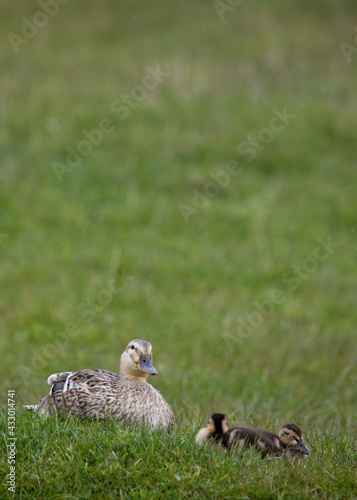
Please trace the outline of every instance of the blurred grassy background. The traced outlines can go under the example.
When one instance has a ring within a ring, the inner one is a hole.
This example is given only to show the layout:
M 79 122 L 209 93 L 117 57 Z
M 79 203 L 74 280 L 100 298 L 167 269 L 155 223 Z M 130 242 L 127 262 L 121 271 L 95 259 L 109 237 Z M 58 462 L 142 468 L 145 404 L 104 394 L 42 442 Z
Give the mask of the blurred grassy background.
M 14 53 L 8 38 L 9 31 L 22 36 L 23 17 L 31 21 L 40 8 L 37 2 L 6 2 L 2 4 L 0 128 L 1 164 L 1 274 L 0 307 L 1 379 L 4 398 L 9 388 L 19 390 L 18 403 L 34 403 L 47 392 L 46 378 L 52 372 L 92 367 L 116 371 L 120 355 L 130 338 L 145 338 L 153 344 L 155 364 L 161 375 L 151 380 L 174 407 L 177 415 L 206 418 L 210 411 L 241 412 L 263 425 L 270 419 L 281 422 L 295 418 L 299 422 L 356 431 L 356 240 L 357 186 L 355 124 L 357 73 L 357 54 L 348 64 L 338 45 L 344 41 L 354 46 L 357 9 L 352 1 L 246 2 L 226 12 L 222 22 L 213 2 L 133 1 L 69 2 Z M 75 148 L 84 137 L 82 131 L 96 129 L 103 118 L 111 119 L 115 129 L 60 182 L 53 169 L 53 162 L 65 163 L 67 147 Z M 210 172 L 223 170 L 229 160 L 238 161 L 243 171 L 186 223 L 179 209 L 182 204 L 192 206 L 194 196 L 211 182 Z M 237 151 L 240 144 L 269 126 L 274 109 L 285 109 L 296 117 L 250 161 Z M 293 292 L 284 284 L 283 275 L 314 255 L 318 236 L 339 245 Z M 147 66 L 169 73 L 122 121 L 111 104 L 144 83 Z M 238 318 L 244 319 L 276 290 L 284 290 L 284 300 L 243 342 L 237 342 Z M 120 291 L 108 298 L 109 267 L 120 253 L 117 281 L 130 277 Z M 72 321 L 81 331 L 69 337 L 61 334 Z M 222 335 L 227 332 L 233 337 L 229 346 Z M 88 301 L 92 314 L 82 314 Z

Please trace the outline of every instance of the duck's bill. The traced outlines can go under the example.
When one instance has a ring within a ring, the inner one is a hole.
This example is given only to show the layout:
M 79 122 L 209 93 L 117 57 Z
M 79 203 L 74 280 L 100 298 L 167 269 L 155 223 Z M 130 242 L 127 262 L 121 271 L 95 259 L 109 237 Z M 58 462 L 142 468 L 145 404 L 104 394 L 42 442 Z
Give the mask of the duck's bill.
M 155 375 L 159 373 L 157 371 L 152 364 L 150 359 L 148 356 L 142 355 L 140 358 L 139 362 L 139 366 L 140 370 L 144 373 L 149 373 L 147 374 Z
M 305 445 L 303 441 L 301 440 L 298 445 L 300 452 L 306 455 L 309 455 L 309 450 Z

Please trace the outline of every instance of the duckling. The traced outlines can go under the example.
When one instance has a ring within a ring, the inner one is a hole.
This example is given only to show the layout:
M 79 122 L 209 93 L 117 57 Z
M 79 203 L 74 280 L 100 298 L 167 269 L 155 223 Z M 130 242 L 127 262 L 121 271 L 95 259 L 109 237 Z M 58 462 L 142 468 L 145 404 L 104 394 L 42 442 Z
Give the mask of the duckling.
M 301 429 L 294 423 L 284 424 L 279 430 L 277 434 L 263 430 L 240 427 L 234 427 L 230 429 L 223 440 L 223 447 L 229 448 L 237 446 L 242 447 L 246 450 L 252 447 L 260 450 L 262 454 L 262 459 L 269 455 L 273 455 L 277 457 L 283 456 L 288 459 L 297 458 L 307 458 L 309 451 L 303 442 Z
M 195 438 L 196 444 L 201 445 L 210 440 L 213 442 L 211 443 L 220 446 L 222 443 L 223 437 L 227 434 L 229 430 L 227 417 L 223 414 L 216 413 L 211 415 L 208 422 L 207 428 L 202 428 L 197 434 Z
M 283 448 L 282 454 L 285 458 L 289 459 L 298 458 L 305 459 L 309 456 L 310 452 L 304 443 L 302 433 L 300 427 L 293 423 L 283 425 L 278 432 L 278 438 Z
M 297 425 L 292 423 L 283 425 L 277 434 L 266 431 L 241 427 L 234 427 L 228 428 L 228 418 L 223 414 L 213 414 L 210 418 L 207 428 L 200 429 L 196 437 L 196 443 L 201 445 L 206 442 L 212 439 L 217 446 L 230 450 L 236 448 L 246 450 L 253 447 L 261 452 L 263 458 L 270 454 L 278 457 L 283 456 L 288 459 L 299 458 L 306 459 L 310 452 L 303 442 L 301 429 Z
M 163 429 L 170 431 L 174 425 L 175 419 L 173 411 L 159 391 L 146 381 L 149 374 L 154 375 L 158 373 L 152 364 L 152 347 L 150 343 L 144 340 L 136 339 L 130 341 L 120 358 L 119 369 L 119 375 L 100 369 L 86 369 L 73 372 L 56 373 L 49 376 L 47 383 L 51 386 L 50 393 L 40 400 L 39 404 L 33 408 L 36 412 L 44 416 L 51 415 L 55 412 L 74 415 L 82 419 L 91 418 L 102 420 L 109 416 L 130 424 L 137 424 L 146 426 L 154 430 Z

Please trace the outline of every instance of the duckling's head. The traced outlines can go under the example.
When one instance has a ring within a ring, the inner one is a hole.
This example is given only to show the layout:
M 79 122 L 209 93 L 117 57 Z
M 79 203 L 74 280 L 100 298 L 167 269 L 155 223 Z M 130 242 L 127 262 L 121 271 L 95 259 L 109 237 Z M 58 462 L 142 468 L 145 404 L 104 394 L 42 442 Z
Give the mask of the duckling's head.
M 279 430 L 278 435 L 280 441 L 285 447 L 290 449 L 291 451 L 294 450 L 293 454 L 290 456 L 300 456 L 300 458 L 306 458 L 310 454 L 309 449 L 305 445 L 303 441 L 301 429 L 295 424 L 291 423 L 290 424 L 286 424 Z
M 150 343 L 144 340 L 138 339 L 134 340 L 130 341 L 122 355 L 120 361 L 119 372 L 122 377 L 140 382 L 145 382 L 149 374 L 154 375 L 159 374 L 152 364 L 152 347 Z
M 207 428 L 210 434 L 215 435 L 220 435 L 226 433 L 228 430 L 228 420 L 226 415 L 218 413 L 216 413 L 211 415 L 209 419 Z
M 207 427 L 200 429 L 197 434 L 195 440 L 196 444 L 202 445 L 210 439 L 214 439 L 225 434 L 228 430 L 228 420 L 225 414 L 214 413 L 209 419 Z

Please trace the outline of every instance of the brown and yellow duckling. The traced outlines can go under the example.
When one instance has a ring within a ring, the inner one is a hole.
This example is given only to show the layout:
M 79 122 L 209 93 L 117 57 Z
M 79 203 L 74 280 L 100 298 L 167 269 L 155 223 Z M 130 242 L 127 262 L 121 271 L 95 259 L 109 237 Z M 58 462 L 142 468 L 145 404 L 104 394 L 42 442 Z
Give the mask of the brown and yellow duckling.
M 200 429 L 197 434 L 195 438 L 196 445 L 202 445 L 207 442 L 213 445 L 220 447 L 222 446 L 223 440 L 229 431 L 228 421 L 227 417 L 223 414 L 215 413 L 210 416 L 207 427 Z
M 149 374 L 154 375 L 158 373 L 152 364 L 152 345 L 145 340 L 135 339 L 128 344 L 120 359 L 119 370 L 119 375 L 100 369 L 87 369 L 71 372 L 55 373 L 48 378 L 48 384 L 52 386 L 50 392 L 38 404 L 32 407 L 37 413 L 44 416 L 51 415 L 57 411 L 67 414 L 71 414 L 83 419 L 92 418 L 103 420 L 109 416 L 129 424 L 135 424 L 147 426 L 153 430 L 164 429 L 170 431 L 174 424 L 175 418 L 171 408 L 158 390 L 146 382 Z
M 284 458 L 291 459 L 296 458 L 305 459 L 309 455 L 309 451 L 303 441 L 301 429 L 295 423 L 286 424 L 279 429 L 278 434 L 267 431 L 236 426 L 229 429 L 227 415 L 216 413 L 210 417 L 207 427 L 200 430 L 196 436 L 196 443 L 202 446 L 205 442 L 209 442 L 217 446 L 227 450 L 235 449 L 245 451 L 253 447 L 261 453 L 263 459 L 268 455 L 272 455 L 276 457 L 284 456 Z

